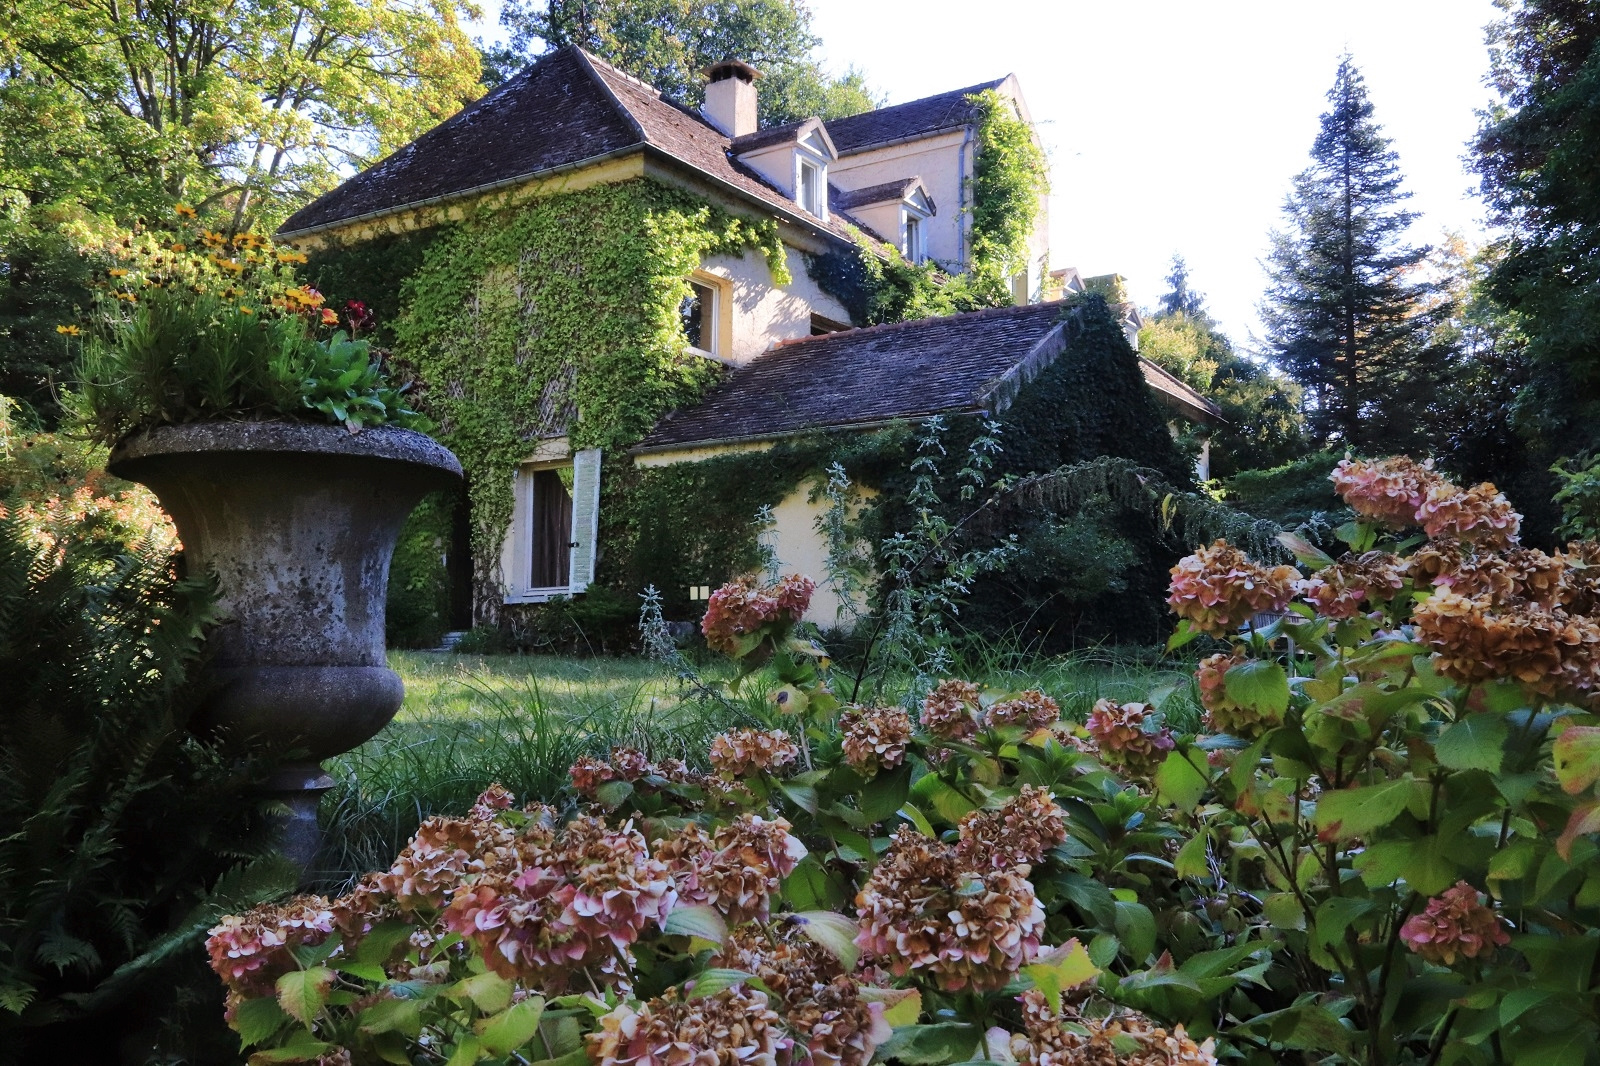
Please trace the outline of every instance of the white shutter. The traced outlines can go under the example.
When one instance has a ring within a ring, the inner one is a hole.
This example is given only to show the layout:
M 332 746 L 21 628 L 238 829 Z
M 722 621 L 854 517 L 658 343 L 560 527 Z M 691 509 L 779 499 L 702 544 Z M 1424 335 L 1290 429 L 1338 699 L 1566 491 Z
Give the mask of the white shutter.
M 573 495 L 572 542 L 569 570 L 569 594 L 583 593 L 593 580 L 596 560 L 600 491 L 601 449 L 583 449 L 573 455 Z

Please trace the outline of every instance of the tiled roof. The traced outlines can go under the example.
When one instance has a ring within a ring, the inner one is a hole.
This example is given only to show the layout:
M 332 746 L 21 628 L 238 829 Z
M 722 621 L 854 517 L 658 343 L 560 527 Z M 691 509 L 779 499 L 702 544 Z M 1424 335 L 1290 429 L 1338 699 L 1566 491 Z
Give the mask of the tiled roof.
M 1064 308 L 1061 303 L 1040 303 L 830 333 L 784 342 L 736 371 L 700 403 L 667 415 L 635 450 L 641 452 L 664 451 L 723 442 L 777 438 L 815 430 L 870 425 L 898 419 L 1001 409 L 1066 347 L 1065 330 L 1053 333 L 1062 324 Z M 1158 399 L 1192 420 L 1210 421 L 1221 415 L 1216 405 L 1141 356 L 1141 368 Z
M 639 144 L 643 140 L 636 126 L 610 100 L 576 49 L 565 49 L 528 68 L 428 132 L 290 216 L 279 232 L 292 233 L 403 207 L 550 170 Z
M 657 91 L 573 46 L 551 54 L 397 152 L 290 216 L 278 232 L 289 235 L 361 217 L 386 213 L 435 199 L 469 194 L 488 185 L 512 183 L 554 169 L 632 148 L 652 148 L 741 193 L 848 241 L 852 219 L 832 216 L 824 223 L 729 156 L 730 140 L 695 114 L 662 98 Z
M 913 176 L 858 189 L 833 192 L 831 202 L 838 209 L 847 211 L 859 206 L 901 201 L 923 184 L 920 178 Z M 933 206 L 932 198 L 928 197 L 929 206 Z
M 845 118 L 828 120 L 827 127 L 838 153 L 843 156 L 888 143 L 958 127 L 976 119 L 975 108 L 966 97 L 1001 86 L 1005 78 L 863 113 Z
M 988 395 L 1059 323 L 1063 308 L 1058 304 L 1036 304 L 837 332 L 785 342 L 736 371 L 701 403 L 668 416 L 638 447 L 646 450 L 739 439 L 781 436 L 804 431 L 980 409 Z

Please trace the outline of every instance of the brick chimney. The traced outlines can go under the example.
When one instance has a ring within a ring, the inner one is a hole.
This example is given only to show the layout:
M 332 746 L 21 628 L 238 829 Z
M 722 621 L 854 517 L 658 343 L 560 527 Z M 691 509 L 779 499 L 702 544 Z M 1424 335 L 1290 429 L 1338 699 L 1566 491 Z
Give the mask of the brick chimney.
M 727 58 L 706 68 L 703 72 L 707 79 L 702 115 L 713 126 L 730 138 L 735 138 L 756 132 L 758 128 L 756 79 L 762 76 L 754 67 L 740 60 Z

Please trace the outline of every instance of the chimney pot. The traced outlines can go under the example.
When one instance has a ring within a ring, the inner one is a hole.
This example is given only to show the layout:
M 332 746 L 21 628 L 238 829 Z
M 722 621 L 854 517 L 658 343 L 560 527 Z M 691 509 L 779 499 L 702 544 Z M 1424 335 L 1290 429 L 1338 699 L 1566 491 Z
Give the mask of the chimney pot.
M 730 138 L 735 138 L 756 132 L 758 128 L 756 79 L 762 76 L 756 68 L 740 60 L 728 58 L 708 67 L 702 72 L 707 79 L 705 98 L 701 113 L 709 123 Z

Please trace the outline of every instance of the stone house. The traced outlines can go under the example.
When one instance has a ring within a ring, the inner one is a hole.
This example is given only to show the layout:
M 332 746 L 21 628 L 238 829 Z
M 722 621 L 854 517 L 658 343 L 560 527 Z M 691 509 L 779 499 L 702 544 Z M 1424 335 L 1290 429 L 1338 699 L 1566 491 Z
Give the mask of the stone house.
M 956 416 L 1001 408 L 1064 348 L 1060 309 L 1047 301 L 1073 289 L 1049 273 L 1046 205 L 1040 197 L 1026 249 L 1009 276 L 1012 307 L 867 328 L 815 267 L 830 257 L 886 257 L 956 275 L 972 266 L 975 168 L 983 146 L 984 101 L 998 101 L 1007 121 L 1032 123 L 1015 76 L 829 122 L 814 118 L 763 130 L 756 125 L 759 72 L 733 59 L 709 68 L 705 105 L 695 114 L 581 49 L 567 48 L 546 57 L 435 128 L 290 216 L 277 235 L 318 258 L 473 225 L 492 235 L 531 211 L 602 188 L 669 190 L 682 203 L 703 205 L 743 240 L 712 241 L 678 278 L 638 277 L 635 305 L 665 302 L 675 319 L 676 351 L 650 350 L 647 381 L 714 368 L 716 380 L 697 402 L 667 390 L 640 423 L 616 421 L 617 392 L 595 400 L 586 393 L 586 378 L 607 354 L 580 350 L 544 369 L 530 412 L 513 412 L 515 457 L 507 462 L 504 440 L 477 470 L 451 425 L 442 434 L 467 460 L 475 513 L 503 516 L 475 527 L 473 615 L 481 621 L 510 606 L 584 593 L 607 563 L 603 513 L 611 487 L 629 468 L 646 469 L 768 447 L 786 438 L 823 431 L 854 432 L 935 414 Z M 512 278 L 497 289 L 525 337 L 512 337 L 514 364 L 551 364 L 534 338 L 556 334 L 543 319 L 553 298 L 531 297 L 541 249 L 531 246 L 493 269 Z M 815 571 L 821 550 L 808 488 L 798 484 L 775 501 L 777 551 L 786 567 Z M 1176 417 L 1204 422 L 1217 414 L 1210 402 L 1146 362 L 1145 380 Z M 678 594 L 694 600 L 730 574 L 708 573 Z M 554 281 L 581 289 L 587 266 L 568 262 Z M 464 371 L 447 389 L 473 389 L 472 343 L 465 343 Z M 488 321 L 486 281 L 464 297 Z M 826 618 L 838 606 L 821 597 L 813 613 Z M 458 594 L 451 622 L 462 625 L 465 597 Z M 414 293 L 397 274 L 389 288 Z M 592 294 L 609 307 L 620 294 Z M 610 237 L 596 221 L 596 245 Z

